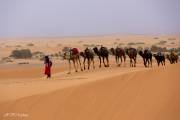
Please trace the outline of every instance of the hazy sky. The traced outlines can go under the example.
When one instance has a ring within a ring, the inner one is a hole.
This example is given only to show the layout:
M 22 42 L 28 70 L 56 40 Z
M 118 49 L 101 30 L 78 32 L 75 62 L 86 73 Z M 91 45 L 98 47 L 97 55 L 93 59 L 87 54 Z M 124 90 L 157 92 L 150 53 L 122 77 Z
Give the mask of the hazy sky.
M 0 37 L 9 37 L 40 36 L 63 36 L 86 35 L 106 34 L 119 33 L 135 33 L 139 34 L 162 33 L 180 33 L 180 0 L 0 0 Z

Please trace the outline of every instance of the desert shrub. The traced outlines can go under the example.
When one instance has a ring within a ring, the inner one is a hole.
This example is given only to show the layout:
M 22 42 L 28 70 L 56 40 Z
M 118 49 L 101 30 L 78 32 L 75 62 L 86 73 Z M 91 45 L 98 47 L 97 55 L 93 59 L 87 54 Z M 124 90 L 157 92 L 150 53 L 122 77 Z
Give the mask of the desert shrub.
M 33 59 L 34 58 L 40 58 L 45 56 L 46 55 L 42 52 L 38 51 L 34 52 L 32 54 Z
M 62 50 L 62 52 L 65 52 L 69 50 L 69 47 L 64 47 Z
M 79 44 L 83 43 L 83 41 L 79 40 L 81 41 L 78 41 Z
M 13 46 L 7 45 L 4 47 L 9 48 Z
M 114 45 L 117 45 L 119 43 L 115 42 L 114 41 Z
M 159 52 L 157 51 L 167 52 L 167 48 L 166 47 L 162 47 L 164 48 L 154 45 L 152 45 L 151 48 L 152 52 Z
M 166 41 L 162 40 L 158 43 L 156 44 L 163 45 L 167 43 L 167 41 Z
M 154 39 L 160 39 L 158 37 L 154 37 Z
M 127 45 L 136 45 L 136 43 L 130 42 L 131 43 L 127 43 Z
M 54 54 L 51 54 L 48 56 L 53 57 L 54 57 Z
M 178 47 L 177 50 L 177 52 L 180 52 L 180 47 Z
M 168 40 L 176 40 L 176 38 L 168 38 Z
M 21 65 L 25 64 L 29 64 L 29 62 L 20 62 L 17 64 Z
M 62 46 L 62 44 L 58 43 L 60 44 L 57 44 L 58 47 Z
M 90 45 L 89 44 L 85 44 L 82 46 L 86 47 L 90 47 Z
M 21 50 L 13 50 L 10 56 L 11 57 L 18 59 L 29 58 L 33 57 L 32 56 L 32 54 L 30 50 L 28 49 L 23 49 Z
M 15 47 L 21 47 L 21 45 L 15 45 Z
M 176 48 L 172 48 L 168 49 L 168 52 L 175 51 L 177 53 L 179 53 L 180 51 L 180 47 Z
M 34 46 L 34 44 L 33 43 L 29 43 L 29 44 L 26 45 L 28 46 Z
M 42 57 L 38 59 L 41 61 L 44 61 L 44 57 Z
M 159 47 L 155 45 L 152 45 L 151 48 L 152 51 L 155 52 L 159 51 Z
M 138 46 L 137 49 L 139 51 L 144 49 L 140 46 Z
M 162 52 L 167 52 L 167 48 L 165 47 L 161 48 L 162 50 Z
M 143 42 L 138 42 L 135 44 L 142 45 L 146 43 Z
M 37 52 L 33 52 L 32 55 L 44 55 L 44 53 L 39 51 L 35 51 Z
M 116 41 L 119 41 L 121 39 L 117 38 L 116 37 Z
M 124 45 L 124 43 L 120 43 L 118 44 L 119 46 Z
M 59 57 L 59 55 L 60 54 L 56 53 L 55 52 L 54 57 Z

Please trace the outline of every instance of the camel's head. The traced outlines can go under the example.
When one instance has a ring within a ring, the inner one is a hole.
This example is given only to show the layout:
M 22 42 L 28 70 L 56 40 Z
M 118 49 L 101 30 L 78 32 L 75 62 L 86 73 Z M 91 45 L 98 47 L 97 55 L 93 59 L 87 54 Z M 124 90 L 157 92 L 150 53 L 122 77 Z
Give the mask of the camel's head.
M 84 52 L 80 52 L 80 56 L 85 57 Z
M 93 49 L 96 54 L 98 54 L 98 52 L 99 52 L 97 47 L 94 47 Z
M 124 48 L 126 54 L 129 55 L 129 50 L 126 46 L 126 48 Z
M 141 50 L 137 53 L 139 53 L 139 55 L 143 57 L 143 51 Z
M 110 52 L 114 55 L 115 55 L 115 49 L 114 48 L 110 48 Z
M 153 54 L 154 58 L 157 59 L 157 54 Z

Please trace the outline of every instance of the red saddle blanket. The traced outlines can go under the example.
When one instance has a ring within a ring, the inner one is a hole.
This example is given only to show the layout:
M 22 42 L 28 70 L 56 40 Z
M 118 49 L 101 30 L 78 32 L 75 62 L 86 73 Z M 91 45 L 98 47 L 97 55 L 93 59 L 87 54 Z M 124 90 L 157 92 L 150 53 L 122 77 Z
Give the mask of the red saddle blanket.
M 73 48 L 71 49 L 72 55 L 75 55 L 79 53 L 79 50 L 77 48 Z

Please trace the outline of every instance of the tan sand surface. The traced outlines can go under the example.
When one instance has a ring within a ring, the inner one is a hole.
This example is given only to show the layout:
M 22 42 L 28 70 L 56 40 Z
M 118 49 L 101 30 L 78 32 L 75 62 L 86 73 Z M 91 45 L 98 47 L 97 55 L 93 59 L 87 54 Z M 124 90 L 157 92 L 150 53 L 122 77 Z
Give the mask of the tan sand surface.
M 41 119 L 46 120 L 54 120 L 58 119 L 69 120 L 100 120 L 117 120 L 121 119 L 126 120 L 180 120 L 180 113 L 179 115 L 180 108 L 180 90 L 179 83 L 180 85 L 179 76 L 180 64 L 175 64 L 164 67 L 148 69 L 140 68 L 136 69 L 124 68 L 102 69 L 101 71 L 89 71 L 82 73 L 74 74 L 70 77 L 62 74 L 57 74 L 50 80 L 46 80 L 32 81 L 17 83 L 6 84 L 6 87 L 9 86 L 9 90 L 13 90 L 13 86 L 17 91 L 13 91 L 15 95 L 14 99 L 8 99 L 11 101 L 2 101 L 0 105 L 1 119 L 4 120 L 12 119 L 12 116 L 5 116 L 6 113 L 23 113 L 29 115 L 22 119 L 33 120 Z M 27 94 L 29 95 L 27 97 L 23 97 L 23 94 Z M 18 117 L 13 117 L 14 120 L 19 119 Z M 1 82 L 1 90 L 3 88 Z M 33 91 L 35 95 L 31 95 Z M 7 94 L 2 96 L 6 97 Z M 67 80 L 63 80 L 64 77 Z M 61 78 L 57 77 L 64 76 Z
M 95 59 L 95 69 L 86 70 L 82 72 L 75 73 L 73 68 L 72 70 L 72 74 L 67 74 L 68 70 L 68 62 L 59 58 L 50 58 L 53 62 L 52 73 L 52 78 L 47 80 L 43 74 L 44 67 L 43 62 L 38 59 L 12 59 L 14 62 L 5 62 L 1 61 L 2 58 L 7 57 L 11 54 L 12 50 L 19 49 L 29 49 L 33 52 L 39 51 L 48 55 L 57 53 L 65 47 L 78 47 L 81 51 L 88 45 L 92 46 L 97 45 L 103 45 L 109 47 L 107 48 L 115 47 L 119 44 L 122 43 L 121 47 L 125 47 L 129 43 L 145 43 L 133 45 L 130 47 L 149 47 L 152 45 L 156 45 L 164 39 L 168 43 L 157 46 L 171 48 L 180 46 L 180 35 L 107 35 L 105 36 L 68 37 L 40 38 L 16 38 L 0 39 L 0 120 L 180 120 L 180 64 L 170 65 L 167 60 L 165 67 L 158 67 L 154 59 L 152 68 L 144 68 L 142 59 L 138 54 L 137 67 L 133 68 L 129 68 L 129 59 L 127 56 L 126 64 L 118 68 L 115 62 L 114 57 L 110 56 L 110 68 L 98 68 L 99 62 L 97 56 Z M 29 43 L 33 43 L 35 46 L 28 46 Z M 19 65 L 23 62 L 27 62 L 30 64 L 25 64 Z

